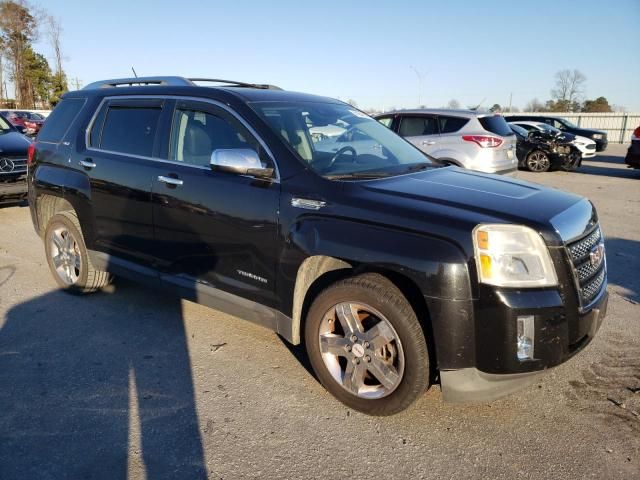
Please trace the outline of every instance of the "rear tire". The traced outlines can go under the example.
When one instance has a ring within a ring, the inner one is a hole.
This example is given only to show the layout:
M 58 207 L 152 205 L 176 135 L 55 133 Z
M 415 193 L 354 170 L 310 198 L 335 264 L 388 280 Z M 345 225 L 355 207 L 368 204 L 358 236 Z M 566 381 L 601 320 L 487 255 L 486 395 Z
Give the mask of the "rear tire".
M 540 150 L 535 150 L 528 154 L 526 160 L 526 166 L 529 171 L 537 173 L 541 173 L 546 172 L 550 169 L 551 165 L 550 159 L 546 153 Z
M 370 415 L 384 416 L 397 413 L 409 407 L 429 386 L 429 357 L 424 332 L 410 304 L 395 285 L 382 275 L 369 273 L 356 276 L 337 282 L 319 294 L 310 307 L 305 323 L 305 344 L 311 364 L 319 380 L 328 391 L 348 407 Z
M 90 261 L 76 212 L 66 211 L 54 215 L 48 222 L 44 237 L 45 251 L 49 267 L 56 281 L 61 288 L 69 293 L 78 294 L 90 293 L 98 290 L 106 286 L 112 281 L 112 277 L 109 273 L 96 269 Z

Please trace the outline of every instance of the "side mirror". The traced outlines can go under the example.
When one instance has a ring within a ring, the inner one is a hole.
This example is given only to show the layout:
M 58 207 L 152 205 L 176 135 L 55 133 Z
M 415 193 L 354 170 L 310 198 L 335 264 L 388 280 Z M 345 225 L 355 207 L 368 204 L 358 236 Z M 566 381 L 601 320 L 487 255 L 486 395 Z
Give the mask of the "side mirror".
M 212 170 L 243 175 L 248 175 L 261 178 L 272 178 L 274 171 L 272 168 L 264 168 L 258 155 L 253 149 L 215 149 L 212 154 L 210 163 Z

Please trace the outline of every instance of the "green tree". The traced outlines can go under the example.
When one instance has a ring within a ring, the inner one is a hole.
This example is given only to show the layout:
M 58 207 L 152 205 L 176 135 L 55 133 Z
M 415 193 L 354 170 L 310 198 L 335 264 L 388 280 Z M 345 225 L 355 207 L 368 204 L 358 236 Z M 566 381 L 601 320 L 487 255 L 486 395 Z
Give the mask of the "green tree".
M 60 73 L 56 73 L 52 76 L 51 87 L 51 94 L 49 100 L 51 107 L 55 107 L 60 100 L 62 95 L 69 90 L 67 80 L 65 73 L 62 70 Z
M 575 112 L 580 111 L 580 105 L 577 101 L 563 100 L 548 100 L 545 105 L 545 111 L 552 112 Z
M 42 107 L 50 105 L 50 101 L 52 85 L 52 74 L 48 62 L 44 56 L 35 52 L 30 46 L 25 50 L 24 57 L 23 81 L 28 85 L 29 91 L 29 96 L 33 102 L 33 106 L 38 106 Z
M 582 112 L 612 112 L 613 110 L 606 98 L 601 96 L 593 100 L 586 100 L 583 105 Z

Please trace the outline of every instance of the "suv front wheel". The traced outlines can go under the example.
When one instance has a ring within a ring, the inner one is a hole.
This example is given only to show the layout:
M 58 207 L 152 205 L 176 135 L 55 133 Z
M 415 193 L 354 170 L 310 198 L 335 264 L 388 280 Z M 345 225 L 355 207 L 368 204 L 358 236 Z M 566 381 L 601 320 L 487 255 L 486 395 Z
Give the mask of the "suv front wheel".
M 55 280 L 61 288 L 71 293 L 88 293 L 101 289 L 110 283 L 112 277 L 109 273 L 98 270 L 91 264 L 77 217 L 76 212 L 66 211 L 54 215 L 48 223 L 45 233 L 44 243 L 48 264 Z
M 390 415 L 406 409 L 427 389 L 429 382 L 429 356 L 423 330 L 410 304 L 394 284 L 379 274 L 364 274 L 343 280 L 329 287 L 318 296 L 310 307 L 305 326 L 305 343 L 311 364 L 322 385 L 339 400 L 353 409 L 372 415 Z

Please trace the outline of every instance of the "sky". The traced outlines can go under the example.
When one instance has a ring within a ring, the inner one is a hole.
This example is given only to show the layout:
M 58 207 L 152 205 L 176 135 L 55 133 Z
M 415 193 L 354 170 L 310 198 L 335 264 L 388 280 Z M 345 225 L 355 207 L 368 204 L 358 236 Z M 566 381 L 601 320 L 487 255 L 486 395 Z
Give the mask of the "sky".
M 60 19 L 63 29 L 64 66 L 70 79 L 86 84 L 96 80 L 131 76 L 132 65 L 140 76 L 173 75 L 221 78 L 278 85 L 282 88 L 355 101 L 362 108 L 383 109 L 413 107 L 422 104 L 437 108 L 456 98 L 462 106 L 510 104 L 520 107 L 535 97 L 544 102 L 549 99 L 556 71 L 575 68 L 587 75 L 585 98 L 606 97 L 611 104 L 624 106 L 628 111 L 640 112 L 640 0 L 620 0 L 446 1 L 413 0 L 323 1 L 112 0 L 102 3 L 84 0 L 30 0 Z M 50 50 L 42 34 L 37 49 L 52 59 Z

